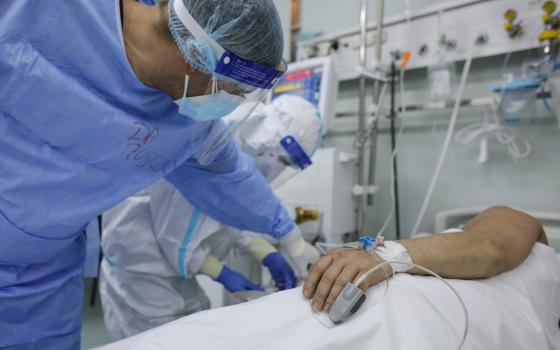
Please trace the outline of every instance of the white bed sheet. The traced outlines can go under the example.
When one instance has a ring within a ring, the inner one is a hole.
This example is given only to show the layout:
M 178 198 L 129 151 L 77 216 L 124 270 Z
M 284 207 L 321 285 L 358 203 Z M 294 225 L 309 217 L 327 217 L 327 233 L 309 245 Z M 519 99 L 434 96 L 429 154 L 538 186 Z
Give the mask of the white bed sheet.
M 421 277 L 402 274 L 391 279 L 390 290 L 379 303 L 366 302 L 357 316 L 341 325 L 331 329 L 327 328 L 313 315 L 308 303 L 301 297 L 301 288 L 279 293 L 248 303 L 199 313 L 99 349 L 106 350 L 135 349 L 141 350 L 240 349 L 262 350 L 359 349 L 455 349 L 462 334 L 464 324 L 462 310 L 453 294 L 442 282 L 430 277 Z M 464 349 L 532 349 L 560 349 L 560 259 L 551 248 L 537 243 L 528 259 L 515 270 L 489 279 L 473 281 L 449 280 L 463 297 L 469 312 L 469 332 Z

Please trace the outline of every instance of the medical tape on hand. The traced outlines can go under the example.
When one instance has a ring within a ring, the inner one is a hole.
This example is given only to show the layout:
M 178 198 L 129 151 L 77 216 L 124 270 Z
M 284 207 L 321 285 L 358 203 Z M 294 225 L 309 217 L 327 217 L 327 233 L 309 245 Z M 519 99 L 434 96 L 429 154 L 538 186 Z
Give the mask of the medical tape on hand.
M 408 264 L 413 263 L 411 256 L 408 253 L 407 249 L 401 244 L 394 241 L 386 241 L 381 245 L 378 246 L 372 251 L 386 261 L 392 261 L 391 266 L 395 274 L 396 273 L 405 273 L 413 269 L 413 266 Z M 403 262 L 401 264 L 397 262 Z

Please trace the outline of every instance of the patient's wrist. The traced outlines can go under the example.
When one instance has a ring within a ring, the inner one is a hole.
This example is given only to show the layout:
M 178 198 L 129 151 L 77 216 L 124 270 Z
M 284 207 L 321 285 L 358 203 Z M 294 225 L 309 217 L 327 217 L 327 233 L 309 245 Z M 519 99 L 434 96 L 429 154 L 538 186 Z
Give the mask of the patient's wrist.
M 383 271 L 384 275 L 387 279 L 391 277 L 396 273 L 391 264 L 386 264 L 380 269 Z M 386 262 L 388 262 L 378 254 L 375 251 L 375 250 L 370 252 L 370 254 L 374 260 L 376 265 L 377 266 Z
M 394 241 L 385 241 L 384 244 L 376 247 L 373 252 L 383 259 L 385 261 L 389 262 L 393 273 L 404 273 L 408 272 L 413 269 L 412 263 L 413 263 L 412 259 L 408 252 L 406 247 L 399 243 Z

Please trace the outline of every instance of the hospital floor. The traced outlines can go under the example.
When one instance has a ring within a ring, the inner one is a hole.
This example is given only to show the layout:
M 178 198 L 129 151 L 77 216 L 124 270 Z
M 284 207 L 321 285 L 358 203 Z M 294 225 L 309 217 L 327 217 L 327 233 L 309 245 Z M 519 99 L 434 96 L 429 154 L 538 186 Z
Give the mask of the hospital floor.
M 92 280 L 86 278 L 84 288 L 85 288 L 84 303 L 82 314 L 83 325 L 82 330 L 81 349 L 84 350 L 107 344 L 110 342 L 105 328 L 100 300 L 98 292 L 96 296 L 96 301 L 94 307 L 90 306 L 90 301 L 92 286 Z

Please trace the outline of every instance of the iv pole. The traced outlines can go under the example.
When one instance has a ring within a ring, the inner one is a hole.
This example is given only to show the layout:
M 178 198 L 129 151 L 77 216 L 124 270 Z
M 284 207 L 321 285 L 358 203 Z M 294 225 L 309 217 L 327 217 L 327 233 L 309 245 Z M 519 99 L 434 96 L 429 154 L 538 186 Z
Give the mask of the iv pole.
M 375 172 L 376 154 L 378 110 L 374 120 L 374 125 L 370 137 L 370 148 L 367 187 L 365 181 L 365 149 L 367 142 L 363 141 L 366 131 L 366 77 L 362 74 L 359 79 L 359 115 L 358 134 L 357 155 L 357 184 L 361 190 L 357 197 L 356 227 L 359 235 L 364 232 L 365 210 L 366 203 L 365 198 L 367 193 L 367 204 L 373 205 L 373 194 L 367 192 L 366 189 L 374 185 L 375 179 Z M 359 60 L 361 68 L 366 72 L 367 60 L 367 4 L 368 0 L 361 0 L 360 25 L 360 43 Z M 375 69 L 380 64 L 382 55 L 383 33 L 384 5 L 384 0 L 377 0 L 377 32 L 375 64 Z M 373 100 L 376 107 L 380 103 L 381 82 L 377 80 L 374 82 Z
M 356 196 L 357 200 L 356 227 L 359 236 L 364 232 L 364 225 L 365 203 L 364 197 L 365 193 L 365 183 L 364 174 L 365 166 L 364 162 L 365 154 L 365 142 L 362 142 L 366 129 L 366 77 L 362 74 L 359 79 L 359 99 L 358 122 L 358 140 L 360 140 L 357 145 L 357 184 L 362 191 Z M 366 70 L 367 48 L 367 18 L 368 0 L 361 0 L 360 23 L 360 40 L 359 63 L 362 69 Z
M 377 108 L 375 115 L 374 126 L 372 130 L 370 142 L 369 167 L 368 172 L 368 185 L 372 186 L 375 185 L 375 169 L 377 157 L 376 158 L 377 146 L 377 126 L 380 115 L 380 108 L 379 104 L 380 102 L 381 82 L 377 79 L 374 84 L 373 99 L 374 104 Z M 384 18 L 384 0 L 377 0 L 377 31 L 375 57 L 375 64 L 380 66 L 382 58 L 383 32 L 384 28 L 383 24 Z M 374 194 L 368 194 L 368 205 L 370 206 L 374 204 Z

